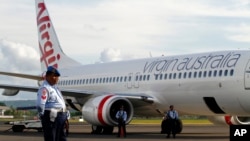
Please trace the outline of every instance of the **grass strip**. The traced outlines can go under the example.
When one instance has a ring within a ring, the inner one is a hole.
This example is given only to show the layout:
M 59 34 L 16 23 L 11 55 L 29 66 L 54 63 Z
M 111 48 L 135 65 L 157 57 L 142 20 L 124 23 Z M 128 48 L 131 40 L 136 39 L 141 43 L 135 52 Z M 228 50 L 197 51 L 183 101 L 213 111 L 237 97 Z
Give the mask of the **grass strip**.
M 158 124 L 160 125 L 162 121 L 163 120 L 157 119 L 134 119 L 129 123 L 132 124 Z M 187 124 L 187 125 L 190 124 L 202 124 L 200 125 L 205 124 L 212 124 L 211 122 L 205 119 L 190 119 L 186 120 L 187 119 L 183 120 L 182 121 L 184 125 Z

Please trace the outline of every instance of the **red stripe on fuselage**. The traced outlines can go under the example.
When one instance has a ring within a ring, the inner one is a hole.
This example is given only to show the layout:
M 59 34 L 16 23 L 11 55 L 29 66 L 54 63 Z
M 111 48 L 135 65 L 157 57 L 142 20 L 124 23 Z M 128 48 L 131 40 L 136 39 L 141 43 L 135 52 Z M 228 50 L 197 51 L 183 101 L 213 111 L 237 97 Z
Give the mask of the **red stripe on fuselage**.
M 103 108 L 105 103 L 109 98 L 113 96 L 114 95 L 108 95 L 102 99 L 99 105 L 98 110 L 98 114 L 97 112 L 98 119 L 102 125 L 107 125 L 104 120 L 102 115 L 103 113 Z

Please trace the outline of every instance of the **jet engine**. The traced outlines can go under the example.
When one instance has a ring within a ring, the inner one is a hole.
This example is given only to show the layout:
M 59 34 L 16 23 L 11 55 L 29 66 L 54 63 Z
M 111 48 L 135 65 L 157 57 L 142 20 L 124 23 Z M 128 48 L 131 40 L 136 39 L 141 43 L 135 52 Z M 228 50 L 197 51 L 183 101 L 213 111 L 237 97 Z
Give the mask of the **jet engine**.
M 233 116 L 232 116 L 216 116 L 212 117 L 208 117 L 208 118 L 212 123 L 217 124 L 222 124 L 226 125 L 224 124 L 231 125 L 250 125 L 250 117 Z
M 126 124 L 128 124 L 132 119 L 134 112 L 133 106 L 129 100 L 123 97 L 115 95 L 104 95 L 100 96 L 91 98 L 86 102 L 82 108 L 82 111 L 84 120 L 91 124 L 92 124 L 92 128 L 93 132 L 98 133 L 104 132 L 106 131 L 105 130 L 109 130 L 105 133 L 112 133 L 113 129 L 113 127 L 118 125 L 118 123 L 115 116 L 117 111 L 119 110 L 121 105 L 123 105 L 124 109 L 127 113 L 127 117 Z M 100 131 L 103 130 L 104 130 L 104 131 Z
M 18 94 L 19 90 L 17 89 L 4 89 L 4 92 L 3 90 L 2 95 L 7 96 L 14 96 Z

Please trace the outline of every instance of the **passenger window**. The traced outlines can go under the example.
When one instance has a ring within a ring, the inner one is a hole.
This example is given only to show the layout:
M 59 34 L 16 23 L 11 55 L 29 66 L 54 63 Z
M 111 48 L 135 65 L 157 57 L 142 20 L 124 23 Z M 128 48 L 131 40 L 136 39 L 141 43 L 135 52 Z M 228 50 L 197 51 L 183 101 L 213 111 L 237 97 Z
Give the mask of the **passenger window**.
M 165 73 L 164 78 L 165 79 L 167 79 L 167 73 Z
M 216 77 L 217 75 L 217 70 L 214 70 L 214 72 L 213 76 Z
M 187 72 L 184 72 L 183 78 L 186 79 L 187 75 Z
M 199 78 L 201 78 L 202 74 L 202 71 L 199 71 L 199 76 L 198 74 Z
M 173 78 L 174 79 L 176 79 L 176 73 L 174 73 Z
M 219 75 L 221 78 L 222 74 L 222 70 L 219 70 Z
M 169 74 L 169 79 L 172 79 L 172 73 Z
M 227 76 L 228 74 L 228 70 L 225 70 L 224 72 L 224 76 Z
M 162 76 L 164 75 L 160 74 L 160 80 L 162 80 Z
M 150 75 L 148 75 L 147 78 L 147 80 L 150 80 Z
M 204 71 L 203 76 L 204 77 L 208 76 L 207 75 L 207 71 Z
M 193 77 L 192 76 L 192 72 L 189 72 L 189 78 Z
M 155 80 L 158 80 L 158 74 L 155 74 Z
M 141 74 L 139 80 L 142 81 L 142 76 Z
M 234 72 L 234 70 L 232 68 L 230 71 L 230 76 L 233 76 Z
M 180 71 L 178 78 L 181 79 L 182 75 L 182 73 Z
M 209 77 L 213 76 L 212 75 L 212 71 L 210 69 L 209 73 Z
M 197 76 L 197 72 L 194 72 L 194 78 L 198 77 Z
M 132 77 L 130 76 L 129 75 L 129 80 L 127 81 L 131 81 Z

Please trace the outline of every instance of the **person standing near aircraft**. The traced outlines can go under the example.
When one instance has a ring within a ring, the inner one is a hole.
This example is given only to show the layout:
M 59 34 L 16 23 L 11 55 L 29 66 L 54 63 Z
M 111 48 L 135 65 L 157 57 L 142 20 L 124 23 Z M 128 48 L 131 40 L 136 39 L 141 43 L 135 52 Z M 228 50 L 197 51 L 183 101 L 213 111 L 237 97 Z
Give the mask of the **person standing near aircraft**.
M 124 106 L 123 105 L 121 106 L 119 111 L 118 112 L 117 110 L 116 117 L 118 121 L 118 133 L 117 137 L 126 137 L 126 123 L 125 123 L 127 119 L 127 112 L 124 110 Z
M 167 129 L 167 138 L 169 138 L 171 133 L 172 133 L 174 139 L 176 135 L 176 129 L 177 127 L 176 126 L 178 117 L 178 113 L 175 109 L 174 111 L 174 106 L 172 105 L 171 104 L 169 108 L 170 108 L 166 114 L 167 126 L 168 126 Z
M 48 66 L 46 74 L 45 79 L 43 83 L 40 87 L 38 91 L 37 104 L 37 108 L 39 116 L 41 120 L 44 133 L 44 141 L 66 141 L 66 134 L 64 129 L 66 120 L 67 120 L 67 115 L 66 106 L 63 98 L 61 93 L 57 87 L 56 85 L 59 79 L 60 74 L 58 70 L 54 67 L 52 66 Z

